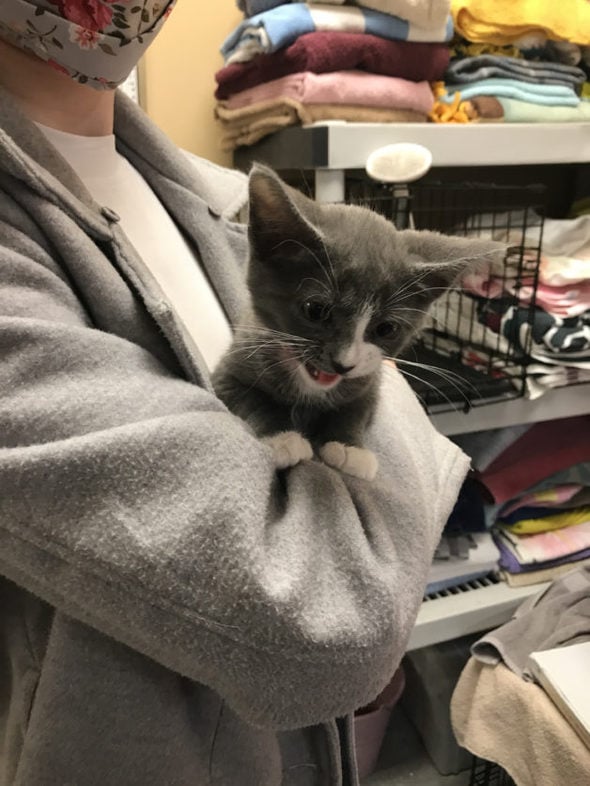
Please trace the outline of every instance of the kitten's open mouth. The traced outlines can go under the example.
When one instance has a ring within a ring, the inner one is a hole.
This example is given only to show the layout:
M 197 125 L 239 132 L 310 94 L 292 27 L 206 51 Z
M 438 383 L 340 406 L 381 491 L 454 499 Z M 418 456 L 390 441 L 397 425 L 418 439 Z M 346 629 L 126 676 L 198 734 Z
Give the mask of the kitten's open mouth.
M 304 367 L 308 374 L 315 382 L 324 387 L 331 387 L 337 383 L 342 378 L 340 374 L 326 372 L 309 363 L 305 363 Z

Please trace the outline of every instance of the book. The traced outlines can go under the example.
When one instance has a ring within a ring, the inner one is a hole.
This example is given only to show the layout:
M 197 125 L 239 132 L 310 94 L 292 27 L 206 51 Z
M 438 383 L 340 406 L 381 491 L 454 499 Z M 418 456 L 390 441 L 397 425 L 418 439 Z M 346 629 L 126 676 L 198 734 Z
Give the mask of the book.
M 586 745 L 590 748 L 590 640 L 563 647 L 532 653 L 529 658 L 527 666 L 532 675 L 545 691 L 559 710 Z

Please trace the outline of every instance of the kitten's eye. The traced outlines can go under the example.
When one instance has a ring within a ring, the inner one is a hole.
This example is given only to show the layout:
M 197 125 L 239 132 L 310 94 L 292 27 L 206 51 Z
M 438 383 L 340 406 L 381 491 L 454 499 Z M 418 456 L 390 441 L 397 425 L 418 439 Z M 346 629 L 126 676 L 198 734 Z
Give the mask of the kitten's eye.
M 395 331 L 395 325 L 390 322 L 382 322 L 377 325 L 375 329 L 375 334 L 380 338 L 384 338 L 392 336 Z
M 303 302 L 301 308 L 304 315 L 309 321 L 316 322 L 327 321 L 330 317 L 330 306 L 323 301 L 315 300 L 308 300 Z

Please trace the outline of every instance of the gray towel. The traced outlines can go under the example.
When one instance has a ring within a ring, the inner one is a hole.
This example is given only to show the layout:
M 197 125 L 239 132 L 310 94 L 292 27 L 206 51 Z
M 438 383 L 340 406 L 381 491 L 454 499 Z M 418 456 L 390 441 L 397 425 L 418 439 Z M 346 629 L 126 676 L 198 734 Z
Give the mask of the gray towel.
M 540 62 L 524 60 L 517 58 L 492 55 L 481 55 L 453 61 L 448 67 L 445 78 L 446 82 L 450 84 L 466 84 L 493 77 L 512 78 L 531 83 L 538 84 L 564 85 L 576 89 L 585 81 L 586 77 L 584 71 L 577 67 L 546 61 Z
M 532 681 L 533 677 L 526 666 L 530 653 L 590 640 L 590 566 L 586 566 L 572 571 L 553 583 L 545 590 L 529 599 L 519 607 L 509 622 L 485 636 L 471 647 L 472 655 L 482 662 L 492 665 L 502 661 L 514 672 L 525 679 Z

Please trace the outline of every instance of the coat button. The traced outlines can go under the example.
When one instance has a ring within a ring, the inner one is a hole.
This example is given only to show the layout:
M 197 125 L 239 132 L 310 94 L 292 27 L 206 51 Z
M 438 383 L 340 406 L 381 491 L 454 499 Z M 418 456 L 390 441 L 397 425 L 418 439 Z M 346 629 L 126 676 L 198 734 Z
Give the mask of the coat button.
M 115 211 L 110 208 L 105 206 L 101 208 L 101 212 L 104 218 L 106 218 L 109 222 L 114 223 L 120 222 L 120 217 Z

